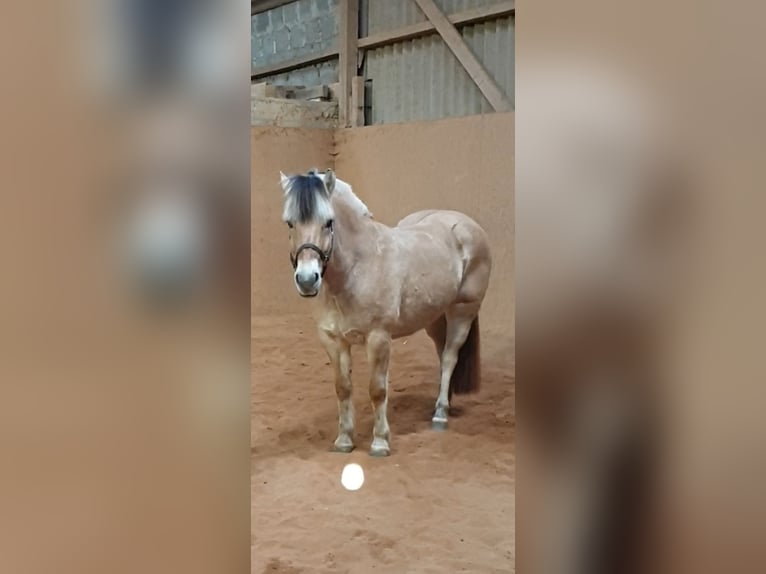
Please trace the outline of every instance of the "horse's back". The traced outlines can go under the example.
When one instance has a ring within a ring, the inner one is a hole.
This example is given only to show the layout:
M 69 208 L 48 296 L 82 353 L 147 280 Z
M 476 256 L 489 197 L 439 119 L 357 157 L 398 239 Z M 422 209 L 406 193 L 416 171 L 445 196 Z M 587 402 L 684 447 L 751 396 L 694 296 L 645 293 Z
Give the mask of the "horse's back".
M 415 212 L 406 216 L 398 222 L 397 227 L 408 227 L 414 225 L 425 225 L 437 223 L 454 224 L 454 223 L 463 222 L 476 227 L 481 227 L 472 218 L 465 214 L 457 211 L 429 209 Z
M 418 224 L 431 215 L 439 212 L 439 210 L 430 209 L 432 210 L 424 210 L 412 213 L 408 215 L 402 219 L 397 223 L 396 227 L 400 228 Z
M 474 257 L 490 259 L 488 236 L 481 226 L 473 219 L 464 213 L 450 210 L 436 210 L 430 209 L 416 212 L 409 215 L 398 222 L 396 228 L 405 230 L 410 229 L 414 230 L 419 228 L 433 231 L 440 229 L 456 239 L 461 248 L 465 249 Z

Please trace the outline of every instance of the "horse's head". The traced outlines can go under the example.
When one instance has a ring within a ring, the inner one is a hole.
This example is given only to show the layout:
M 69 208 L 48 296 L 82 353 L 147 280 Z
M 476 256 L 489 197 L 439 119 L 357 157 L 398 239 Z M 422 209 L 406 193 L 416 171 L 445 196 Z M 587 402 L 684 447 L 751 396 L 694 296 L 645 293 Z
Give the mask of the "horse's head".
M 324 273 L 333 251 L 334 241 L 333 219 L 334 213 L 331 201 L 331 196 L 335 189 L 336 178 L 330 169 L 324 175 L 311 170 L 307 175 L 284 176 L 281 172 L 281 183 L 284 193 L 284 202 L 283 219 L 289 228 L 290 258 L 295 271 L 294 280 L 299 294 L 304 297 L 314 297 L 319 293 Z

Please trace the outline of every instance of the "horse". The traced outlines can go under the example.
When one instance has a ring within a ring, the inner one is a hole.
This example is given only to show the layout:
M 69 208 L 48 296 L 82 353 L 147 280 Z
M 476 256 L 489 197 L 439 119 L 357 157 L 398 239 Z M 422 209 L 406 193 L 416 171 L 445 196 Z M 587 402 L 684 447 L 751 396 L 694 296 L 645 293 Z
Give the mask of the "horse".
M 477 392 L 480 384 L 480 342 L 478 314 L 488 287 L 492 262 L 487 234 L 473 219 L 457 211 L 429 210 L 409 214 L 393 228 L 377 221 L 349 185 L 329 170 L 322 173 L 315 170 L 289 177 L 280 172 L 284 200 L 283 219 L 289 229 L 290 259 L 294 272 L 294 283 L 300 297 L 314 298 L 314 310 L 319 338 L 333 367 L 339 415 L 338 432 L 333 449 L 347 454 L 355 448 L 350 346 L 364 343 L 370 368 L 369 393 L 374 415 L 373 438 L 369 454 L 376 457 L 390 455 L 390 431 L 387 418 L 388 374 L 392 341 L 425 330 L 435 345 L 440 361 L 440 385 L 432 419 L 432 429 L 446 430 L 451 395 Z

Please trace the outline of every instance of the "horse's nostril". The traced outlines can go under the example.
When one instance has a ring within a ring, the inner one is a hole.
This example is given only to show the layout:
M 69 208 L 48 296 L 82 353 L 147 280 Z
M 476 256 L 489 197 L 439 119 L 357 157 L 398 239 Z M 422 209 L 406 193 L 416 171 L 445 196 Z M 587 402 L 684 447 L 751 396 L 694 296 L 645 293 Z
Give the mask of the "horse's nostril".
M 296 273 L 295 277 L 296 281 L 301 287 L 301 288 L 308 289 L 314 286 L 318 282 L 319 278 L 319 274 L 316 272 L 305 272 L 301 273 Z

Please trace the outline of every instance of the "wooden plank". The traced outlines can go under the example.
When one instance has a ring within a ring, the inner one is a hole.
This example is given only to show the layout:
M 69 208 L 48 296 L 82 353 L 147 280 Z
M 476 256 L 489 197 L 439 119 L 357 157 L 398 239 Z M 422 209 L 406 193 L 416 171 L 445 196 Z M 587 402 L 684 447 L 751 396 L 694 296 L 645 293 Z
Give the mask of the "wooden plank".
M 360 49 L 371 49 L 424 36 L 436 32 L 434 25 L 429 21 L 407 26 L 390 31 L 386 31 L 375 34 L 359 39 L 358 45 Z
M 270 10 L 286 4 L 289 4 L 298 0 L 251 0 L 251 15 L 252 15 Z
M 330 91 L 328 85 L 322 85 L 309 87 L 299 86 L 274 85 L 265 81 L 264 83 L 251 84 L 251 97 L 256 98 L 274 98 L 304 100 L 316 100 L 314 99 L 326 100 L 330 100 Z
M 414 0 L 426 16 L 434 25 L 437 31 L 495 111 L 501 112 L 510 111 L 512 106 L 508 98 L 492 77 L 470 49 L 460 33 L 436 4 L 431 0 Z
M 358 44 L 359 49 L 371 49 L 436 33 L 436 28 L 430 20 L 389 31 L 386 31 L 359 39 Z M 515 0 L 502 2 L 489 6 L 456 13 L 448 16 L 449 21 L 456 27 L 460 27 L 509 16 L 515 12 Z
M 340 95 L 340 82 L 336 82 L 328 85 L 329 92 L 331 100 L 339 100 L 340 98 L 339 93 Z
M 252 98 L 251 103 L 251 125 L 256 126 L 270 125 L 286 127 L 329 128 L 337 128 L 337 102 L 328 102 L 304 101 L 285 99 L 263 98 L 264 99 Z
M 334 59 L 339 56 L 337 48 L 331 48 L 322 52 L 311 54 L 266 66 L 255 68 L 251 70 L 251 81 L 311 65 Z
M 304 87 L 298 87 L 288 90 L 287 97 L 302 100 L 313 100 L 315 99 L 328 100 L 330 95 L 328 85 L 318 85 L 320 86 Z
M 349 126 L 352 113 L 351 107 L 352 95 L 352 82 L 357 73 L 358 29 L 358 0 L 340 0 L 339 9 L 340 22 L 338 42 L 339 48 L 339 81 L 341 85 L 339 104 L 339 118 L 341 126 Z
M 359 127 L 364 126 L 364 105 L 365 87 L 364 78 L 360 76 L 355 76 L 352 81 L 352 89 L 350 127 Z
M 251 84 L 251 97 L 258 98 L 271 98 L 278 97 L 277 92 L 277 87 L 272 84 L 267 82 Z

